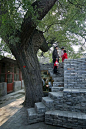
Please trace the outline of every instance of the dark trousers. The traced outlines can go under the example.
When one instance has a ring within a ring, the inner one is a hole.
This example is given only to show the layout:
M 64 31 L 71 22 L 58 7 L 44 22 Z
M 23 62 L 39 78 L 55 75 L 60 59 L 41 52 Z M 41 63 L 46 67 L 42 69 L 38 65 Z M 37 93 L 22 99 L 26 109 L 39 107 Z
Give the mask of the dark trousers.
M 56 73 L 57 73 L 57 66 L 54 66 L 53 72 Z
M 57 66 L 54 66 L 53 64 L 53 73 L 57 73 Z M 53 63 L 55 63 L 56 59 L 53 59 Z

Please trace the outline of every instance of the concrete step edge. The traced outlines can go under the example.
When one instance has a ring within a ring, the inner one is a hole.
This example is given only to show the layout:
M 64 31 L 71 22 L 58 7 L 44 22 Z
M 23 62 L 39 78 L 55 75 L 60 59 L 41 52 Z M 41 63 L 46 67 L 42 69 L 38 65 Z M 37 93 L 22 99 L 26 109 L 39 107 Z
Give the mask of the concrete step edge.
M 28 124 L 33 124 L 39 122 L 43 122 L 44 120 L 44 116 L 46 115 L 42 114 L 38 114 L 35 109 L 36 108 L 30 108 L 28 109 L 27 110 L 27 114 L 28 118 L 27 116 L 28 122 Z
M 49 92 L 48 96 L 51 98 L 52 96 L 53 100 L 55 98 L 61 97 L 62 99 L 63 95 L 63 92 L 57 91 L 59 92 Z
M 46 106 L 41 102 L 37 102 L 39 103 L 35 103 L 35 109 L 38 114 L 42 114 L 46 112 Z

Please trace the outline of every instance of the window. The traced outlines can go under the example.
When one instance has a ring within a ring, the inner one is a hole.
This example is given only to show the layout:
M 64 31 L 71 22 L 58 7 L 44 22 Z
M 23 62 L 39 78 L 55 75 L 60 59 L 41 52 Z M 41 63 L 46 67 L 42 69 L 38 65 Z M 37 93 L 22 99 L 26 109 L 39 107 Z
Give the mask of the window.
M 0 77 L 0 82 L 5 82 L 5 74 L 1 74 Z
M 13 67 L 7 66 L 7 72 L 13 73 Z
M 8 78 L 12 78 L 12 74 L 8 74 L 7 77 Z

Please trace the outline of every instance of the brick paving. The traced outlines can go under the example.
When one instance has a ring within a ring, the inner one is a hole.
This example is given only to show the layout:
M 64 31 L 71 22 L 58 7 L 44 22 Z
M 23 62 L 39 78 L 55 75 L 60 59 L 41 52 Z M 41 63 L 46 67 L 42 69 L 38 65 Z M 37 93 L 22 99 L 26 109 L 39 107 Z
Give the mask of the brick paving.
M 0 129 L 65 129 L 67 128 L 63 128 L 50 125 L 47 125 L 43 122 L 38 123 L 30 125 L 28 125 L 27 120 L 27 114 L 25 106 L 24 108 L 22 104 L 24 100 L 24 97 L 21 97 L 21 98 L 9 100 L 0 105 Z

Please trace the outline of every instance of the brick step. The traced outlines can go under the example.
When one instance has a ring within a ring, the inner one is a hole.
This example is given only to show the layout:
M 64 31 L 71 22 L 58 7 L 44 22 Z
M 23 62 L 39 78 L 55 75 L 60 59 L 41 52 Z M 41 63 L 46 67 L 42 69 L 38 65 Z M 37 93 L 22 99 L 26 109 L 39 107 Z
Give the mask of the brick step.
M 86 103 L 86 89 L 64 89 L 63 92 L 65 98 L 70 99 L 71 99 L 72 96 L 72 100 L 73 98 L 78 100 L 78 101 L 82 100 L 80 101 L 85 101 Z
M 55 77 L 64 77 L 64 74 L 63 73 L 59 71 L 60 74 L 54 74 L 53 71 L 48 72 L 50 73 L 50 76 L 52 76 L 53 80 Z M 60 74 L 62 74 L 60 75 Z
M 45 123 L 48 124 L 59 126 L 65 127 L 67 128 L 71 128 L 74 129 L 72 128 L 79 129 L 86 128 L 86 114 L 84 113 L 73 112 L 67 111 L 53 110 L 55 111 L 47 111 L 45 114 Z
M 54 100 L 53 104 L 54 102 L 54 106 L 53 109 L 58 110 L 63 110 L 63 100 L 64 102 L 63 97 L 63 92 L 49 92 L 49 97 Z
M 42 97 L 42 102 L 46 107 L 47 110 L 51 110 L 54 109 L 54 100 L 49 97 Z
M 46 106 L 41 102 L 37 102 L 39 103 L 35 103 L 35 109 L 38 114 L 44 114 L 46 111 Z
M 55 79 L 53 78 L 56 78 L 60 76 L 60 74 L 54 74 L 53 71 L 54 70 L 50 71 L 49 72 L 49 73 L 53 80 Z M 63 76 L 62 75 L 62 77 L 63 77 Z
M 55 77 L 54 80 L 54 82 L 64 82 L 64 77 Z
M 58 67 L 58 71 L 61 73 L 63 73 L 64 69 L 60 67 Z
M 55 100 L 55 101 L 59 99 L 63 99 L 63 92 L 49 92 L 48 97 L 49 97 L 54 100 Z
M 64 92 L 70 93 L 68 92 L 73 93 L 86 93 L 86 88 L 84 89 L 79 89 L 81 88 L 77 89 L 72 88 L 74 89 L 70 88 L 68 88 L 66 89 L 65 87 Z
M 48 68 L 48 71 L 52 71 L 53 73 L 53 66 L 52 68 Z
M 53 74 L 53 68 L 52 70 L 48 70 L 48 72 L 50 75 L 51 77 Z
M 38 114 L 35 109 L 36 108 L 30 108 L 28 109 L 27 110 L 28 122 L 28 124 L 33 124 L 39 122 L 43 122 L 44 120 L 44 115 L 45 117 L 44 113 L 42 114 Z
M 64 87 L 64 82 L 62 81 L 60 82 L 53 82 L 53 87 Z
M 61 82 L 62 81 L 63 83 L 64 79 L 62 79 L 64 76 L 60 74 L 57 74 L 54 78 L 52 75 L 52 80 L 53 78 L 54 82 L 56 81 L 57 82 Z
M 63 91 L 64 87 L 52 87 L 51 90 L 53 92 Z
M 64 87 L 65 87 L 65 89 L 69 89 L 70 88 L 70 89 L 86 89 L 86 86 L 85 86 L 86 82 L 83 81 L 83 82 L 79 82 L 77 83 L 77 81 L 76 82 L 74 82 L 75 80 L 70 79 L 70 82 L 67 83 L 67 80 L 64 79 Z M 67 83 L 67 84 L 66 83 Z

